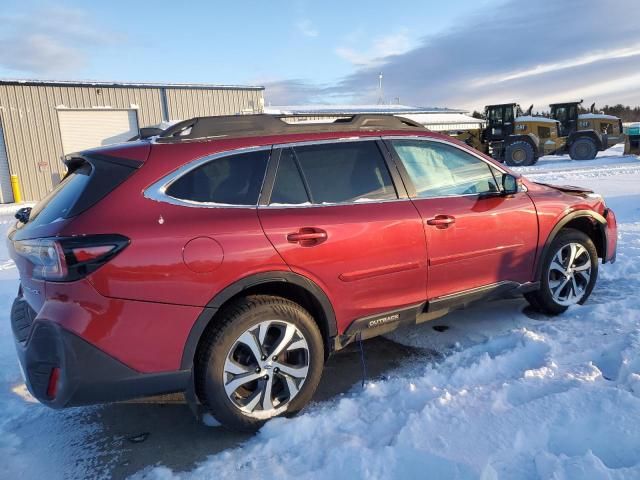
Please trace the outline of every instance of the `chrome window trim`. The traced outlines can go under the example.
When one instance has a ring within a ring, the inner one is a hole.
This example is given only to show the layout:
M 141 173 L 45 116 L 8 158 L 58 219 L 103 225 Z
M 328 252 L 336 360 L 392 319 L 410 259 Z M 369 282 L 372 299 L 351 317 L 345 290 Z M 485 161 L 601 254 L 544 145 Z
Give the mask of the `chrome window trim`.
M 377 200 L 354 202 L 327 203 L 319 204 L 313 204 L 309 203 L 303 204 L 281 204 L 259 205 L 258 209 L 279 209 L 302 208 L 318 208 L 342 206 L 350 206 L 367 205 L 385 203 L 391 203 L 412 200 L 409 198 L 396 198 L 398 199 Z
M 422 135 L 389 135 L 387 136 L 352 136 L 319 140 L 311 140 L 265 145 L 244 147 L 220 152 L 202 157 L 185 164 L 152 184 L 143 191 L 143 196 L 148 199 L 169 204 L 194 208 L 235 208 L 250 209 L 263 208 L 272 209 L 311 208 L 375 204 L 444 198 L 451 198 L 473 196 L 478 196 L 478 194 L 455 195 L 423 198 L 419 197 L 411 198 L 402 198 L 356 202 L 348 202 L 317 204 L 265 205 L 252 204 L 246 205 L 223 204 L 212 202 L 200 202 L 181 199 L 169 196 L 166 192 L 167 188 L 179 178 L 202 165 L 214 160 L 228 156 L 258 151 L 324 144 L 388 140 L 415 140 L 441 143 L 463 151 L 479 159 L 489 166 L 494 168 L 503 173 L 510 173 L 494 163 L 489 162 L 478 154 L 461 148 L 456 144 L 440 138 Z M 263 190 L 266 177 L 266 171 L 258 200 Z M 526 186 L 522 184 L 523 192 L 527 191 Z
M 327 144 L 336 143 L 345 143 L 367 141 L 379 141 L 383 137 L 377 136 L 366 136 L 362 137 L 358 136 L 350 136 L 348 137 L 343 137 L 331 139 L 317 140 L 310 140 L 286 143 L 276 144 L 272 145 L 274 149 L 279 148 L 287 148 L 303 146 L 307 146 Z
M 254 146 L 228 150 L 205 156 L 187 163 L 155 182 L 144 190 L 143 196 L 151 200 L 174 205 L 195 208 L 232 208 L 255 209 L 258 203 L 251 205 L 245 205 L 225 204 L 213 202 L 201 202 L 176 198 L 169 195 L 166 192 L 170 185 L 186 174 L 199 167 L 205 164 L 218 159 L 234 155 L 272 149 L 272 145 Z M 264 185 L 265 177 L 260 188 L 260 194 Z
M 383 136 L 381 140 L 417 140 L 444 144 L 462 151 L 478 159 L 486 164 L 490 168 L 495 168 L 503 174 L 507 174 L 512 175 L 512 173 L 505 170 L 504 167 L 500 166 L 488 161 L 479 154 L 479 152 L 473 152 L 462 148 L 458 145 L 452 142 L 439 138 L 424 136 L 402 136 L 394 135 L 392 136 Z M 482 194 L 465 194 L 463 195 L 454 195 L 431 197 L 420 197 L 416 195 L 415 200 L 421 200 L 464 197 L 471 196 L 479 196 Z M 522 190 L 516 193 L 527 192 L 528 190 L 526 185 L 522 184 Z

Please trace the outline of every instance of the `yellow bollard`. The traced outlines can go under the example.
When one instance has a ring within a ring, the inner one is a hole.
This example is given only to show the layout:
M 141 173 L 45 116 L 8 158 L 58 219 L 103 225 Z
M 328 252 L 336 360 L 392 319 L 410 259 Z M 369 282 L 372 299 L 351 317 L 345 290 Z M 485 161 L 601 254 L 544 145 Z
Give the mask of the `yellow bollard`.
M 14 200 L 14 203 L 22 203 L 22 199 L 20 185 L 19 180 L 17 175 L 13 174 L 11 176 L 11 183 Z

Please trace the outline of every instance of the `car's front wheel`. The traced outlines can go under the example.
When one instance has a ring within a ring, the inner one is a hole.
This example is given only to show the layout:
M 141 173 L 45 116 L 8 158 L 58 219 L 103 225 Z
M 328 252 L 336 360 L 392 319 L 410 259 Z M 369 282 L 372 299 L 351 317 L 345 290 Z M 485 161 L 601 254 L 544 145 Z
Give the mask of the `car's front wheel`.
M 283 415 L 293 415 L 303 408 L 311 398 L 320 380 L 324 361 L 323 341 L 319 329 L 310 314 L 299 305 L 281 297 L 256 295 L 243 298 L 224 309 L 218 317 L 221 323 L 210 330 L 199 349 L 196 368 L 196 383 L 200 400 L 223 425 L 231 429 L 249 431 L 257 429 L 268 419 Z
M 598 271 L 598 259 L 596 247 L 590 238 L 582 232 L 574 229 L 565 229 L 560 232 L 552 242 L 546 256 L 543 261 L 539 290 L 526 294 L 525 297 L 534 308 L 548 314 L 555 315 L 562 313 L 571 305 L 582 304 L 588 299 L 596 282 Z

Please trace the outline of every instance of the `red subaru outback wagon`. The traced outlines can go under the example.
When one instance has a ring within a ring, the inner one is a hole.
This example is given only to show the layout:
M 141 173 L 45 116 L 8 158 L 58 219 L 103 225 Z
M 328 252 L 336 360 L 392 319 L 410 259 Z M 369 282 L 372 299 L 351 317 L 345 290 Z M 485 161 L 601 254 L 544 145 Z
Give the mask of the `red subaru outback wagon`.
M 68 172 L 63 181 L 32 210 L 23 209 L 9 235 L 9 245 L 22 281 L 11 314 L 17 350 L 29 390 L 41 403 L 57 408 L 180 391 L 231 429 L 256 429 L 269 418 L 297 413 L 312 397 L 328 355 L 352 342 L 391 331 L 399 325 L 430 320 L 474 301 L 522 293 L 535 309 L 554 315 L 588 299 L 596 281 L 599 261 L 614 262 L 616 249 L 616 219 L 601 197 L 581 188 L 544 185 L 526 180 L 468 146 L 397 117 L 356 115 L 325 124 L 293 124 L 275 116 L 200 117 L 174 125 L 156 138 L 87 151 L 66 157 Z

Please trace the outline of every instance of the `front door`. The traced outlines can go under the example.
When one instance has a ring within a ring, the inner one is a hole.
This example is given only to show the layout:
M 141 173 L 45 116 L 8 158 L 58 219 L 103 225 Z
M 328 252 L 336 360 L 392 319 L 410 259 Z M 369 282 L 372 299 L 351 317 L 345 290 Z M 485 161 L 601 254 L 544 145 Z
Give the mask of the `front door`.
M 324 143 L 283 149 L 280 153 L 278 168 L 268 206 L 259 207 L 259 216 L 266 235 L 292 270 L 316 282 L 329 296 L 336 311 L 339 331 L 343 331 L 354 319 L 385 312 L 422 302 L 426 299 L 426 249 L 421 217 L 407 197 L 400 199 L 376 140 L 364 141 Z
M 429 267 L 428 297 L 432 299 L 505 281 L 523 283 L 531 280 L 537 242 L 537 216 L 533 203 L 525 192 L 507 196 L 501 194 L 501 172 L 496 166 L 456 146 L 442 142 L 422 140 L 392 140 L 388 143 L 407 179 L 413 201 L 422 216 L 426 235 Z

